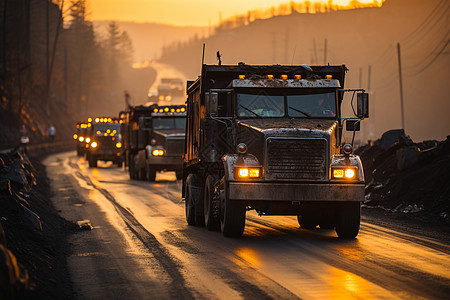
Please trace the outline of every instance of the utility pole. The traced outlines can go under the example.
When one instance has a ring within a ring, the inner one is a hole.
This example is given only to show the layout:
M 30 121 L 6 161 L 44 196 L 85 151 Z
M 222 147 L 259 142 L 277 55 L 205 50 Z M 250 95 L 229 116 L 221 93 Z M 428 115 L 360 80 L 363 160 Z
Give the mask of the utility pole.
M 401 56 L 400 43 L 397 43 L 398 57 L 399 76 L 400 92 L 401 113 L 402 130 L 403 129 L 405 129 L 404 110 L 403 93 L 402 75 L 401 60 Z
M 328 64 L 327 63 L 327 39 L 325 39 L 324 42 L 324 65 Z
M 276 32 L 272 32 L 272 36 L 273 52 L 273 64 L 276 64 Z

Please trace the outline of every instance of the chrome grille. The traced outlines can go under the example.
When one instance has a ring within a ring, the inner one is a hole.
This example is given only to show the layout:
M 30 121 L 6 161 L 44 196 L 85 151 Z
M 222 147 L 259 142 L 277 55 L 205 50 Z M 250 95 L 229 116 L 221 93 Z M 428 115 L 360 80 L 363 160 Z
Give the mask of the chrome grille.
M 165 149 L 167 153 L 167 155 L 183 155 L 184 153 L 184 139 L 167 139 L 166 142 Z
M 325 179 L 327 175 L 327 141 L 324 139 L 276 139 L 269 138 L 267 141 L 267 171 L 269 176 L 275 179 Z

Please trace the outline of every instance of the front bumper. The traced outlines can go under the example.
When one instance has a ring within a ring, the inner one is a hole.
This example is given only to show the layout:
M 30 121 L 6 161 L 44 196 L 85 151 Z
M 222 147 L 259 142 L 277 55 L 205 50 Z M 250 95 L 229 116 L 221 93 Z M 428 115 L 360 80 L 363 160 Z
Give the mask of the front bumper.
M 229 196 L 231 200 L 251 200 L 274 201 L 336 201 L 340 202 L 345 201 L 351 201 L 360 202 L 364 200 L 365 192 L 365 187 L 364 183 L 347 184 L 347 183 L 322 184 L 314 183 L 293 183 L 237 182 L 229 182 Z
M 148 164 L 154 166 L 161 166 L 170 167 L 174 169 L 182 169 L 183 165 L 183 158 L 180 156 L 152 156 L 147 159 Z

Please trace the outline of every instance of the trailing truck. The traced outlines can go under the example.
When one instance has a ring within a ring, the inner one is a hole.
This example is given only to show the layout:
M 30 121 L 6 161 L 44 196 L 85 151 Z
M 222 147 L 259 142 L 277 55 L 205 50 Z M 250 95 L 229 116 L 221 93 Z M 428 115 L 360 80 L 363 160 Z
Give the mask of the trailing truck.
M 140 106 L 130 107 L 129 110 L 120 114 L 123 120 L 124 144 L 124 151 L 129 172 L 130 179 L 135 179 L 153 181 L 155 180 L 157 171 L 175 171 L 177 178 L 181 179 L 183 167 L 183 160 L 186 118 L 186 109 L 185 105 L 174 105 L 160 106 L 155 104 L 148 106 Z
M 360 158 L 354 154 L 352 144 L 343 144 L 343 126 L 354 135 L 363 119 L 368 117 L 368 95 L 363 89 L 344 89 L 344 80 L 347 69 L 345 65 L 308 66 L 250 65 L 240 63 L 236 65 L 203 65 L 199 79 L 187 83 L 187 118 L 182 193 L 185 203 L 186 220 L 189 225 L 205 225 L 208 230 L 221 230 L 224 236 L 237 237 L 243 234 L 245 227 L 246 212 L 253 209 L 260 215 L 296 215 L 301 227 L 307 229 L 325 228 L 334 229 L 340 238 L 355 238 L 359 232 L 361 203 L 364 199 L 364 173 Z M 346 92 L 353 93 L 351 103 L 355 116 L 351 118 L 342 117 L 341 106 Z
M 121 169 L 123 163 L 122 150 L 122 139 L 120 122 L 116 119 L 108 117 L 98 118 L 93 119 L 89 118 L 88 129 L 88 133 L 85 139 L 86 143 L 86 158 L 88 161 L 90 167 L 97 167 L 97 163 L 99 160 L 104 161 L 111 161 Z

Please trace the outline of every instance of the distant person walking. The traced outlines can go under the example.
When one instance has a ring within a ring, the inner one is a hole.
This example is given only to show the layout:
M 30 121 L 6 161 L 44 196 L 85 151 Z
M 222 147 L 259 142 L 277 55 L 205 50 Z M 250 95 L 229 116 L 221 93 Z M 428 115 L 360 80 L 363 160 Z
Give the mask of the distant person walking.
M 51 142 L 54 142 L 56 130 L 54 126 L 52 125 L 51 125 L 48 130 L 48 132 Z
M 23 148 L 23 149 L 26 154 L 27 150 L 26 147 L 29 142 L 29 134 L 28 130 L 24 124 L 23 124 L 19 131 L 20 133 L 20 144 Z

